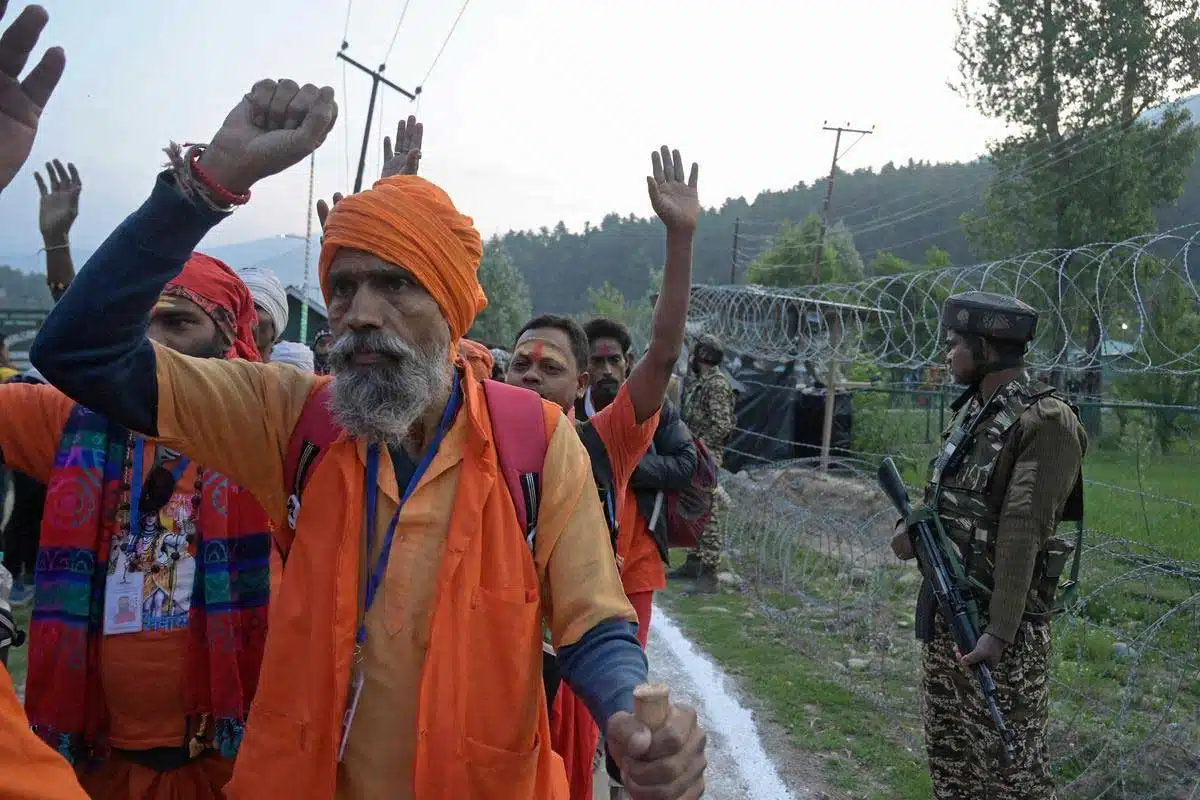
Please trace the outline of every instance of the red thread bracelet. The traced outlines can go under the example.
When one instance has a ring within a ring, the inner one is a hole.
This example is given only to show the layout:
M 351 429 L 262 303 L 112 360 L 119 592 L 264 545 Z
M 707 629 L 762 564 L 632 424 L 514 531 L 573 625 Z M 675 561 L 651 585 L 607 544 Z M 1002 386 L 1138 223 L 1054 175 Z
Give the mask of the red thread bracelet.
M 229 206 L 237 206 L 246 204 L 252 195 L 249 190 L 241 194 L 236 194 L 216 183 L 203 169 L 198 162 L 199 157 L 203 151 L 197 147 L 193 152 L 189 161 L 189 167 L 193 174 L 212 196 L 212 200 L 220 205 Z

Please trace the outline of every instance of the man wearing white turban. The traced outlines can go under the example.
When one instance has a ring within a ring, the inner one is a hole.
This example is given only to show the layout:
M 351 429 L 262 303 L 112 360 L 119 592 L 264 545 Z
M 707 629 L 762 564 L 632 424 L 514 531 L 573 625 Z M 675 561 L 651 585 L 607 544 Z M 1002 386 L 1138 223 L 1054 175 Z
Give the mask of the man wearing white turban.
M 270 361 L 273 348 L 283 335 L 287 325 L 289 316 L 286 290 L 282 283 L 272 270 L 258 267 L 248 267 L 237 272 L 249 290 L 254 302 L 258 317 L 258 321 L 255 330 L 255 341 L 264 361 Z
M 279 341 L 272 351 L 270 362 L 289 364 L 309 373 L 315 372 L 314 354 L 312 350 L 302 343 Z

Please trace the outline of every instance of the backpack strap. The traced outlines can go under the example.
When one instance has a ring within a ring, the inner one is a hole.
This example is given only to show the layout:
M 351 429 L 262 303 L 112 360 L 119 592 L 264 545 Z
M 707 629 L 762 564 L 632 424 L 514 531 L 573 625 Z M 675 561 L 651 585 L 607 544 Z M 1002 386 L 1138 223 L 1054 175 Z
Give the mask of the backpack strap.
M 302 494 L 308 480 L 328 448 L 340 436 L 341 429 L 334 420 L 329 407 L 331 385 L 327 383 L 310 393 L 292 433 L 284 463 L 284 484 L 289 494 L 287 504 L 287 528 L 277 530 L 277 538 L 285 541 L 276 541 L 280 546 L 280 555 L 284 560 L 294 538 Z
M 535 547 L 541 487 L 541 475 L 548 446 L 548 432 L 542 398 L 530 390 L 487 379 L 482 382 L 491 420 L 492 430 L 500 468 L 531 552 Z
M 618 500 L 615 489 L 615 479 L 609 457 L 601 436 L 589 420 L 577 424 L 577 433 L 588 454 L 609 531 L 613 552 L 616 553 L 619 530 L 619 524 L 616 505 Z

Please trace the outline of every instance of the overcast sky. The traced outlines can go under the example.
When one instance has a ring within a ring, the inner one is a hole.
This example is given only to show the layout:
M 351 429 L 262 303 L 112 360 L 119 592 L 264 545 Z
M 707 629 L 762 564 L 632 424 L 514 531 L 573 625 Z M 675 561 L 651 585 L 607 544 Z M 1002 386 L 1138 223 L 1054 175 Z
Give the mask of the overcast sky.
M 877 129 L 843 158 L 846 169 L 917 159 L 960 160 L 975 157 L 1001 128 L 968 108 L 945 84 L 955 76 L 953 0 L 804 2 L 759 0 L 709 4 L 671 0 L 568 2 L 549 0 L 472 0 L 427 82 L 418 109 L 427 131 L 421 173 L 445 187 L 462 211 L 473 216 L 484 235 L 564 221 L 574 230 L 611 212 L 649 214 L 644 181 L 651 148 L 666 142 L 701 164 L 701 197 L 706 205 L 816 179 L 828 171 L 834 136 L 821 130 L 824 121 Z M 347 0 L 119 0 L 42 0 L 52 16 L 42 44 L 66 47 L 67 72 L 45 113 L 30 167 L 56 156 L 77 163 L 84 179 L 83 207 L 72 238 L 81 249 L 91 250 L 146 196 L 169 140 L 206 141 L 255 79 L 287 77 L 335 87 L 342 108 L 338 126 L 316 157 L 317 198 L 353 184 L 371 80 L 335 58 L 346 22 Z M 225 244 L 305 230 L 308 183 L 307 163 L 255 187 L 253 201 L 212 233 L 206 245 Z M 461 7 L 461 0 L 410 0 L 385 72 L 398 85 L 409 89 L 422 81 Z M 349 54 L 374 68 L 387 51 L 406 0 L 354 0 L 349 17 Z M 28 170 L 0 198 L 0 255 L 28 255 L 39 248 L 34 177 Z M 375 113 L 386 129 L 418 106 L 388 89 Z M 378 174 L 380 132 L 374 130 L 366 175 Z

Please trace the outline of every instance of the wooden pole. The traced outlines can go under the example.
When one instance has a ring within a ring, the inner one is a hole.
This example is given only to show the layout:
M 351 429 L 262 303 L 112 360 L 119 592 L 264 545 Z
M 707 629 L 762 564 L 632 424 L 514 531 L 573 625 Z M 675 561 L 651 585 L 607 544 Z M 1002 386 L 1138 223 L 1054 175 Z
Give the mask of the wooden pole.
M 827 366 L 826 390 L 822 438 L 821 465 L 822 471 L 827 471 L 830 459 L 832 428 L 835 408 L 838 378 L 838 369 L 837 358 L 840 341 L 840 319 L 836 313 L 832 313 L 828 318 L 828 323 L 830 346 L 830 354 Z

